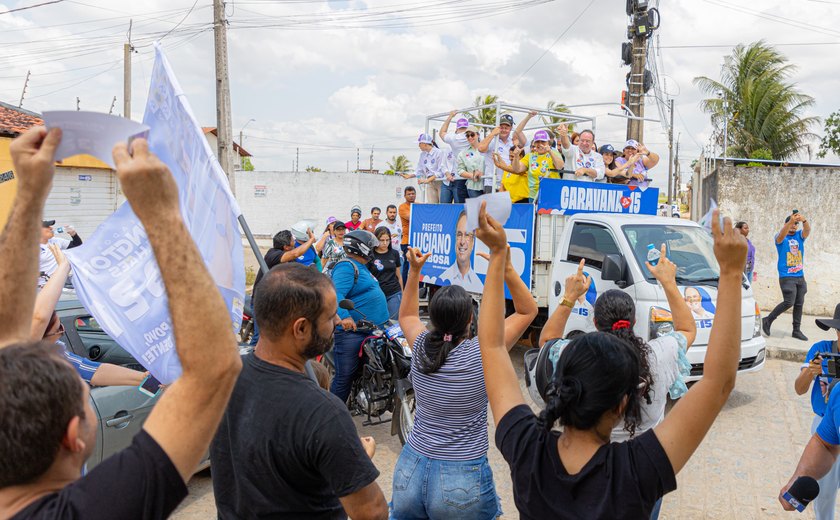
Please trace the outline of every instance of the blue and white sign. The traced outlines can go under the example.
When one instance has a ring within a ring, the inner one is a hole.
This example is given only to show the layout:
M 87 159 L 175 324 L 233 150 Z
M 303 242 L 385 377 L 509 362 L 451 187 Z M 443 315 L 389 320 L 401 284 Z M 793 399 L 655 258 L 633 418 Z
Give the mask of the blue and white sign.
M 490 251 L 473 233 L 467 231 L 466 213 L 463 204 L 412 204 L 411 209 L 409 244 L 420 249 L 424 253 L 432 253 L 421 271 L 422 281 L 436 285 L 460 285 L 470 292 L 480 294 L 483 290 L 488 262 L 475 253 Z M 504 226 L 511 249 L 511 262 L 528 288 L 531 284 L 534 216 L 534 204 L 513 204 L 511 214 Z M 510 298 L 510 293 L 505 287 L 506 298 Z
M 541 214 L 557 214 L 572 215 L 578 213 L 615 213 L 656 215 L 659 193 L 657 188 L 565 180 L 546 178 L 541 180 L 537 202 L 537 212 Z
M 78 180 L 81 181 L 92 181 L 92 175 L 78 175 Z
M 109 335 L 130 353 L 162 383 L 169 384 L 181 375 L 181 367 L 176 353 L 166 293 L 152 249 L 144 229 L 128 203 L 124 204 L 105 221 L 83 245 L 65 252 L 75 272 L 74 282 L 79 299 Z M 243 253 L 237 219 L 241 213 L 218 161 L 214 157 L 161 48 L 156 45 L 156 58 L 143 122 L 150 127 L 149 138 L 150 150 L 168 166 L 179 187 L 181 212 L 186 225 L 196 244 L 227 305 L 233 329 L 238 330 L 241 323 L 245 282 Z

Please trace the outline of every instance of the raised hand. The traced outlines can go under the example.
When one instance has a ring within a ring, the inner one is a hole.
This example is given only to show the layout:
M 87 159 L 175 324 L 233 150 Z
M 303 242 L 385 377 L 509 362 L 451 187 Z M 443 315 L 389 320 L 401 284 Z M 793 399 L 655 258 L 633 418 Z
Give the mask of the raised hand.
M 581 258 L 577 271 L 566 278 L 564 295 L 567 300 L 571 301 L 575 301 L 581 296 L 587 293 L 592 281 L 591 277 L 583 271 L 585 260 Z
M 453 110 L 449 112 L 449 116 L 450 120 L 452 118 L 458 113 L 457 110 Z
M 48 130 L 42 126 L 37 126 L 31 128 L 19 137 L 12 141 L 9 150 L 17 175 L 19 184 L 18 193 L 27 195 L 31 194 L 37 198 L 45 198 L 51 189 L 54 173 L 55 153 L 60 143 L 62 134 L 60 129 L 56 128 Z
M 672 261 L 666 257 L 666 246 L 664 243 L 660 249 L 661 254 L 659 262 L 655 266 L 650 264 L 649 262 L 646 262 L 646 266 L 651 273 L 660 283 L 664 285 L 668 283 L 675 282 L 677 267 Z
M 488 246 L 492 254 L 500 253 L 506 249 L 508 244 L 505 230 L 501 224 L 486 213 L 486 201 L 482 201 L 479 214 L 479 227 L 476 232 L 476 237 Z
M 556 134 L 561 137 L 567 137 L 568 135 L 568 126 L 564 123 L 562 124 L 561 124 L 555 128 L 555 134 Z
M 417 248 L 409 248 L 406 253 L 406 256 L 409 263 L 410 268 L 416 270 L 420 272 L 423 266 L 428 259 L 432 253 L 430 252 L 424 254 Z
M 51 252 L 55 259 L 59 268 L 60 268 L 68 264 L 68 260 L 67 260 L 65 255 L 59 246 L 49 242 L 48 247 L 49 251 Z
M 494 137 L 500 134 L 500 128 L 501 127 L 497 126 L 490 132 L 490 136 Z
M 720 266 L 721 275 L 728 274 L 742 274 L 746 263 L 747 245 L 746 238 L 737 230 L 733 229 L 732 220 L 728 217 L 724 218 L 722 226 L 720 220 L 720 209 L 714 209 L 712 216 L 712 234 L 714 241 L 714 252 Z
M 153 154 L 148 150 L 148 142 L 144 139 L 135 139 L 132 144 L 132 150 L 130 154 L 128 145 L 123 142 L 115 145 L 112 152 L 116 167 L 116 172 L 124 193 L 130 204 L 132 209 L 139 218 L 155 218 L 163 214 L 176 214 L 180 218 L 178 194 L 178 189 L 174 179 L 166 166 Z
M 492 158 L 495 166 L 501 168 L 502 165 L 505 165 L 499 153 L 494 152 L 492 155 Z

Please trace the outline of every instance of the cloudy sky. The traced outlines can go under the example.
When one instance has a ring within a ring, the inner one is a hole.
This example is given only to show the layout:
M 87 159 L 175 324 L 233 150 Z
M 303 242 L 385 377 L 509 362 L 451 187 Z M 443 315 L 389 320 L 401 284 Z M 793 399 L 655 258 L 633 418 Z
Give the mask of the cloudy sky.
M 373 147 L 374 167 L 383 169 L 392 156 L 403 153 L 416 160 L 416 135 L 423 130 L 426 115 L 470 106 L 477 95 L 496 94 L 507 103 L 543 108 L 549 100 L 575 105 L 614 103 L 573 109 L 575 113 L 596 118 L 597 142 L 618 145 L 624 141 L 626 121 L 614 116 L 628 67 L 620 65 L 620 45 L 627 38 L 624 0 L 463 0 L 459 1 L 357 0 L 237 0 L 228 2 L 231 89 L 234 135 L 247 123 L 243 147 L 255 154 L 254 163 L 261 170 L 290 170 L 299 148 L 301 169 L 308 165 L 339 171 L 355 168 L 357 147 L 361 149 L 361 166 L 366 168 Z M 31 74 L 23 106 L 31 110 L 75 109 L 77 96 L 82 110 L 108 111 L 116 95 L 115 113 L 122 113 L 122 53 L 132 19 L 131 38 L 138 50 L 133 59 L 133 118 L 141 120 L 153 58 L 152 42 L 162 37 L 162 44 L 202 126 L 215 126 L 215 97 L 211 0 L 80 1 L 66 0 L 7 13 L 3 11 L 30 7 L 45 0 L 0 2 L 0 100 L 17 105 L 28 69 Z M 793 80 L 817 101 L 809 114 L 823 118 L 838 109 L 840 32 L 833 21 L 840 10 L 840 0 L 755 0 L 747 4 L 734 0 L 674 0 L 661 3 L 661 26 L 654 34 L 656 68 L 666 96 L 675 98 L 675 139 L 679 138 L 682 162 L 686 165 L 708 144 L 712 126 L 698 107 L 701 94 L 691 81 L 697 75 L 718 76 L 723 59 L 734 45 L 763 39 L 776 46 L 799 68 Z M 648 122 L 645 129 L 645 144 L 667 158 L 667 135 L 661 122 Z M 647 98 L 646 116 L 661 119 L 654 97 Z M 665 159 L 654 176 L 666 174 Z

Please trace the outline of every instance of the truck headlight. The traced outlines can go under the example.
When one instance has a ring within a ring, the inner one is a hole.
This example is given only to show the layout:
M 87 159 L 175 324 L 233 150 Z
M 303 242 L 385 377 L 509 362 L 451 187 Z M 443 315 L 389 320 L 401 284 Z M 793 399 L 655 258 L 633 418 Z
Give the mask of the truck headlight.
M 649 318 L 649 339 L 652 340 L 674 331 L 672 314 L 669 310 L 659 307 L 651 307 Z
M 761 337 L 761 329 L 762 321 L 758 304 L 756 302 L 755 307 L 755 316 L 753 333 L 752 338 Z

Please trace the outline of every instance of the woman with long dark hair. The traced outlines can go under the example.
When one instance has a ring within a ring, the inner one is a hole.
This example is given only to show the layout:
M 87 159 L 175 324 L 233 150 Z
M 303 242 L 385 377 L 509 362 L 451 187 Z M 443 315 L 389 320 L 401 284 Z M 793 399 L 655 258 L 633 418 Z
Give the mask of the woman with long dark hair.
M 416 408 L 414 425 L 395 467 L 392 500 L 392 518 L 469 519 L 493 519 L 501 514 L 491 468 L 488 462 L 487 399 L 478 341 L 470 331 L 474 321 L 473 298 L 461 287 L 456 285 L 444 286 L 435 293 L 429 304 L 429 328 L 420 320 L 417 295 L 421 268 L 431 253 L 421 254 L 418 249 L 409 249 L 406 256 L 410 267 L 400 311 L 400 325 L 406 338 L 414 348 L 410 377 L 415 392 Z M 499 322 L 504 324 L 503 340 L 506 353 L 525 331 L 537 313 L 536 303 L 510 262 L 504 276 L 514 304 L 515 313 Z
M 728 218 L 721 227 L 717 210 L 712 217 L 715 256 L 720 266 L 718 307 L 704 363 L 704 377 L 692 387 L 658 426 L 624 443 L 610 443 L 613 428 L 622 421 L 631 433 L 641 422 L 641 395 L 647 382 L 642 379 L 641 360 L 636 347 L 613 333 L 595 332 L 576 337 L 562 351 L 549 346 L 553 370 L 546 393 L 547 408 L 538 416 L 526 405 L 510 357 L 504 348 L 502 275 L 505 264 L 506 235 L 504 229 L 481 208 L 477 236 L 491 251 L 480 314 L 479 339 L 488 397 L 496 425 L 496 444 L 511 468 L 515 502 L 522 518 L 647 519 L 659 498 L 676 488 L 675 475 L 683 468 L 704 437 L 733 389 L 740 355 L 741 283 L 747 248 L 744 237 L 734 231 Z M 580 268 L 567 285 L 585 287 L 588 283 Z M 562 433 L 552 429 L 558 420 L 563 427 Z
M 378 281 L 381 289 L 385 295 L 390 319 L 397 319 L 402 296 L 401 260 L 400 253 L 392 248 L 390 229 L 384 226 L 380 226 L 375 230 L 374 234 L 379 241 L 378 245 L 373 251 L 373 258 L 367 265 L 368 269 Z

